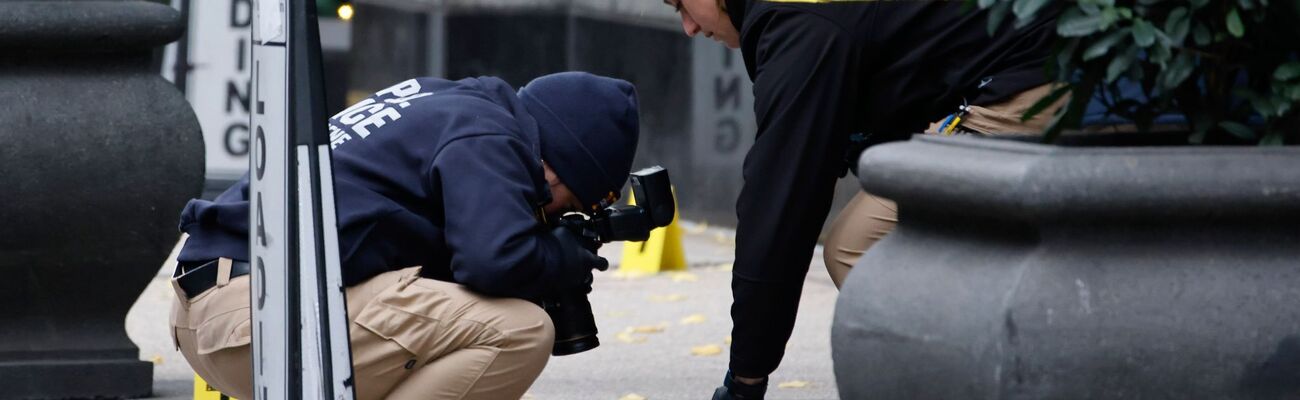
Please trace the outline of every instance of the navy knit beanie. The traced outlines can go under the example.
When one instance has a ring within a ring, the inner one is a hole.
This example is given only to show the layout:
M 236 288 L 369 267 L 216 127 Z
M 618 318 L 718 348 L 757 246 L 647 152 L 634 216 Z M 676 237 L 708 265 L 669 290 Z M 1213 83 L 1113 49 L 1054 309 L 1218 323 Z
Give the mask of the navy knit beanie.
M 634 86 L 626 81 L 598 76 L 583 72 L 564 72 L 536 78 L 518 91 L 518 95 L 539 126 L 542 157 L 589 211 L 612 204 L 617 198 L 630 171 L 638 140 L 639 124 L 637 99 Z

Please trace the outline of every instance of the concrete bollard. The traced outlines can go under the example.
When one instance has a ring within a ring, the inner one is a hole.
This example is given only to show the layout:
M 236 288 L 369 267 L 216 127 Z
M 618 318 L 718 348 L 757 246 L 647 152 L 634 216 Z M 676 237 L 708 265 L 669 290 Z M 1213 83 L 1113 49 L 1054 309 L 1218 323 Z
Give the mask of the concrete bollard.
M 1171 146 L 1078 148 L 965 137 L 918 137 L 869 149 L 859 162 L 862 184 L 868 191 L 897 201 L 900 213 L 898 228 L 869 250 L 848 276 L 837 303 L 832 330 L 833 357 L 840 396 L 847 399 L 1145 399 L 1158 398 L 1287 399 L 1300 394 L 1300 205 L 1300 150 L 1293 147 L 1249 147 Z
M 203 152 L 198 123 L 181 94 L 150 68 L 153 49 L 179 37 L 183 29 L 179 13 L 165 5 L 143 1 L 46 1 L 38 2 L 0 2 L 0 143 L 0 274 L 0 373 L 0 398 L 115 398 L 148 396 L 152 390 L 152 363 L 141 361 L 138 349 L 125 334 L 125 314 L 154 275 L 178 236 L 176 217 L 188 198 L 198 196 L 203 180 Z

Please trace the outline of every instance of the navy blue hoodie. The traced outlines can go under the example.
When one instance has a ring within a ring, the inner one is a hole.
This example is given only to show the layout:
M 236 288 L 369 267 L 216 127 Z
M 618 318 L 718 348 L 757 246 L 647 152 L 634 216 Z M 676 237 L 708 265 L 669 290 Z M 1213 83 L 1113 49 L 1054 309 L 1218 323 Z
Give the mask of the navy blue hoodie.
M 485 77 L 451 81 L 433 78 L 409 79 L 374 95 L 329 119 L 344 283 L 350 286 L 387 271 L 418 265 L 425 267 L 423 276 L 460 283 L 485 294 L 536 299 L 549 295 L 562 262 L 559 244 L 539 219 L 540 208 L 551 196 L 542 171 L 538 125 L 508 84 L 498 79 Z M 244 260 L 248 257 L 248 176 L 213 201 L 192 200 L 183 211 L 180 228 L 191 235 L 180 255 L 179 261 L 202 261 L 222 257 Z

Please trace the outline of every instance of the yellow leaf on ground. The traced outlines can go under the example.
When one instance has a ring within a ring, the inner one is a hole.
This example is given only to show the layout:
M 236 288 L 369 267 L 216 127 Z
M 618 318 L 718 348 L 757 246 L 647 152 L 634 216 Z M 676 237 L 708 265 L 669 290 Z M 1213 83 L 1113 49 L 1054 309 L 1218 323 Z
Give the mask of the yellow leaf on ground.
M 160 355 L 155 355 L 149 360 L 155 365 L 159 365 L 163 364 L 164 360 L 164 358 Z
M 708 223 L 702 221 L 695 224 L 683 226 L 688 233 L 694 234 L 698 234 L 703 233 L 708 230 Z
M 658 325 L 647 325 L 632 327 L 628 328 L 625 332 L 634 333 L 648 334 L 653 333 L 660 333 L 664 331 L 668 325 L 667 323 L 662 323 Z
M 616 334 L 616 339 L 621 342 L 628 343 L 641 343 L 645 342 L 648 338 L 641 336 L 636 336 L 631 333 L 633 332 L 625 331 Z
M 628 315 L 628 311 L 610 311 L 606 313 L 607 316 L 613 318 L 619 318 L 624 317 Z
M 733 269 L 733 264 L 731 263 L 727 263 L 723 264 L 719 264 L 719 269 L 723 271 L 732 271 Z
M 683 300 L 687 297 L 681 294 L 669 294 L 667 295 L 654 295 L 650 296 L 650 301 L 658 303 L 675 302 Z
M 732 337 L 731 335 L 727 335 L 724 339 L 724 342 L 728 345 L 730 345 L 732 342 Z
M 795 388 L 803 388 L 807 387 L 810 383 L 808 381 L 795 380 L 791 381 L 782 382 L 778 384 L 778 388 L 784 389 Z
M 702 314 L 693 314 L 680 320 L 680 324 L 684 325 L 697 324 L 702 323 L 706 321 L 706 317 Z
M 632 280 L 641 279 L 653 275 L 653 273 L 643 271 L 627 270 L 623 269 L 619 269 L 612 272 L 612 277 L 616 279 L 627 280 Z
M 675 273 L 671 275 L 672 282 L 693 282 L 698 281 L 698 277 L 694 274 L 683 272 Z
M 706 344 L 708 345 L 696 346 L 691 348 L 692 355 L 699 356 L 714 356 L 719 354 L 722 352 L 722 348 L 715 344 Z
M 648 399 L 644 396 L 634 393 L 629 393 L 619 398 L 619 400 L 646 400 Z

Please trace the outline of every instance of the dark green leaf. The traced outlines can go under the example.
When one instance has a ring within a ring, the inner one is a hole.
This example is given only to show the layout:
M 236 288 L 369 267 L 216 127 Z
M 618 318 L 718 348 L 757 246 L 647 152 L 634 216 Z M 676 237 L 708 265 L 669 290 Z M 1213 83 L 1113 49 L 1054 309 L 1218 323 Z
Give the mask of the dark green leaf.
M 1282 132 L 1276 131 L 1272 131 L 1267 134 L 1259 143 L 1260 146 L 1280 146 L 1284 145 L 1285 136 Z
M 1193 134 L 1189 138 L 1189 142 L 1195 144 L 1199 144 L 1203 142 L 1208 133 L 1210 128 L 1215 125 L 1214 121 L 1211 117 L 1204 115 L 1198 115 L 1190 119 Z
M 1253 140 L 1257 137 L 1255 132 L 1250 128 L 1240 123 L 1231 121 L 1223 121 L 1218 124 L 1218 126 L 1234 136 L 1246 140 Z
M 1290 61 L 1278 67 L 1273 74 L 1274 80 L 1284 81 L 1288 81 L 1295 78 L 1300 77 L 1300 62 L 1294 61 Z
M 1010 12 L 1011 4 L 1008 0 L 996 3 L 992 8 L 988 10 L 988 21 L 987 30 L 989 35 L 993 36 L 1002 23 L 1005 18 Z
M 1071 91 L 1071 85 L 1065 84 L 1055 88 L 1047 95 L 1040 99 L 1028 108 L 1021 117 L 1021 122 L 1028 121 L 1043 111 L 1048 107 L 1054 104 L 1063 96 L 1067 94 Z
M 977 4 L 980 9 L 986 9 L 990 6 L 998 0 L 978 0 Z
M 1101 77 L 1094 73 L 1085 73 L 1079 83 L 1072 86 L 1072 95 L 1063 108 L 1052 121 L 1044 133 L 1044 142 L 1049 143 L 1054 142 L 1065 129 L 1077 128 L 1079 125 Z
M 1107 29 L 1112 26 L 1119 21 L 1120 17 L 1116 9 L 1112 7 L 1109 7 L 1102 10 L 1101 16 L 1103 17 L 1103 24 L 1102 29 Z
M 1057 28 L 1057 33 L 1064 37 L 1075 37 L 1084 36 L 1101 30 L 1106 23 L 1101 15 L 1084 15 L 1080 13 L 1067 11 L 1059 17 Z M 1074 8 L 1069 11 L 1075 11 Z
M 1136 20 L 1132 29 L 1132 32 L 1135 43 L 1143 48 L 1148 47 L 1155 42 L 1155 26 L 1146 20 Z
M 1151 53 L 1148 54 L 1148 61 L 1160 65 L 1161 67 L 1165 67 L 1172 54 L 1170 47 L 1165 43 L 1161 41 L 1157 41 L 1156 45 L 1151 48 Z
M 1300 101 L 1300 84 L 1296 84 L 1291 86 L 1286 90 L 1285 95 L 1286 98 L 1292 101 Z
M 1083 1 L 1076 3 L 1077 9 L 1082 10 L 1084 14 L 1091 15 L 1097 15 L 1101 13 L 1101 8 L 1096 3 L 1092 2 Z
M 1168 67 L 1162 73 L 1161 87 L 1167 90 L 1174 89 L 1184 82 L 1192 73 L 1195 67 L 1193 59 L 1188 53 L 1180 53 Z
M 1126 37 L 1130 35 L 1130 28 L 1125 28 L 1110 33 L 1098 40 L 1087 48 L 1082 55 L 1082 61 L 1090 61 L 1108 53 L 1111 47 Z
M 1194 37 L 1197 45 L 1202 46 L 1207 46 L 1211 44 L 1213 37 L 1209 30 L 1208 30 L 1204 24 L 1197 23 L 1194 32 Z
M 1250 102 L 1255 111 L 1262 116 L 1271 116 L 1276 113 L 1276 109 L 1271 99 L 1261 96 L 1251 96 Z
M 1122 18 L 1127 19 L 1132 19 L 1134 16 L 1132 9 L 1125 7 L 1117 8 L 1119 14 Z
M 1208 1 L 1210 0 L 1191 0 L 1190 3 L 1192 7 L 1193 10 L 1199 9 L 1203 7 L 1210 2 Z
M 1228 14 L 1226 18 L 1227 30 L 1235 37 L 1240 38 L 1244 36 L 1244 31 L 1245 29 L 1242 21 L 1237 9 L 1234 6 Z
M 1013 7 L 1013 12 L 1016 16 L 1018 20 L 1031 20 L 1041 8 L 1050 2 L 1050 0 L 1015 0 Z
M 1072 38 L 1065 41 L 1063 46 L 1057 51 L 1052 54 L 1055 59 L 1055 65 L 1053 69 L 1056 73 L 1056 80 L 1063 82 L 1070 80 L 1074 72 L 1072 68 L 1074 56 L 1083 38 Z
M 1165 23 L 1164 33 L 1171 38 L 1174 43 L 1179 44 L 1183 43 L 1190 29 L 1190 20 L 1187 8 L 1180 7 L 1171 11 Z
M 1121 75 L 1128 71 L 1132 61 L 1136 59 L 1136 47 L 1130 47 L 1129 50 L 1113 58 L 1107 68 L 1106 83 L 1113 83 Z

